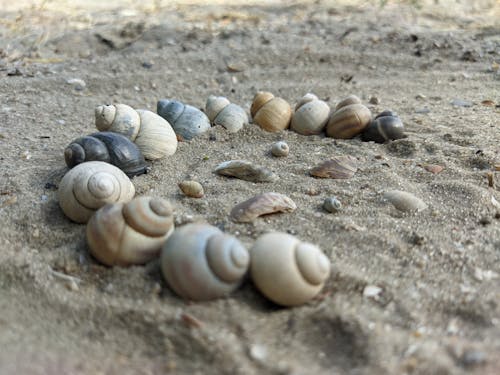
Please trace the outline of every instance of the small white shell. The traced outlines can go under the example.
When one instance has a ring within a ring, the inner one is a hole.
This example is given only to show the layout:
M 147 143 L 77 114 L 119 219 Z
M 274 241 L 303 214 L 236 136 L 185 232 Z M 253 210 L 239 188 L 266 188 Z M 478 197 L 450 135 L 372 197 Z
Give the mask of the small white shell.
M 241 283 L 248 269 L 250 259 L 248 252 L 235 237 L 225 234 L 216 227 L 206 224 L 188 224 L 175 230 L 163 246 L 161 257 L 161 266 L 162 272 L 169 286 L 180 296 L 189 299 L 198 301 L 215 299 L 226 295 L 236 289 Z
M 271 150 L 272 155 L 276 157 L 283 157 L 288 156 L 289 152 L 289 147 L 287 143 L 283 141 L 278 141 L 272 145 Z
M 282 232 L 273 232 L 261 235 L 250 250 L 251 263 L 250 270 L 252 279 L 257 288 L 268 298 L 278 304 L 285 306 L 295 306 L 303 304 L 319 293 L 328 277 L 330 272 L 330 261 L 317 246 L 300 240 L 293 236 Z
M 127 202 L 131 200 L 135 193 L 135 189 L 132 183 L 125 173 L 113 165 L 99 161 L 93 161 L 80 164 L 68 171 L 61 181 L 58 192 L 59 203 L 65 215 L 75 222 L 82 223 L 86 223 L 97 209 L 109 203 L 123 202 Z
M 137 145 L 143 155 L 146 159 L 153 160 L 174 154 L 177 148 L 177 139 L 174 131 L 168 122 L 153 112 L 146 110 L 136 110 L 124 104 L 118 104 L 114 105 L 104 105 L 96 107 L 95 111 L 96 125 L 97 129 L 101 131 L 110 131 L 123 134 Z
M 401 211 L 408 212 L 413 212 L 425 210 L 427 208 L 427 204 L 419 198 L 412 194 L 407 192 L 396 190 L 392 190 L 384 193 L 383 198 L 390 202 L 397 209 Z
M 173 211 L 168 201 L 160 198 L 138 197 L 125 204 L 121 203 L 109 204 L 101 208 L 92 216 L 87 225 L 87 240 L 91 254 L 104 264 L 111 266 L 117 265 L 126 266 L 145 263 L 157 257 L 164 242 L 174 230 Z
M 234 133 L 240 130 L 244 125 L 248 124 L 248 117 L 245 111 L 239 106 L 230 102 L 226 97 L 217 97 L 212 95 L 207 99 L 206 108 L 206 114 L 213 125 L 220 125 L 227 129 L 229 132 Z
M 320 134 L 325 127 L 329 117 L 330 112 L 330 108 L 327 103 L 319 99 L 314 94 L 308 93 L 297 104 L 295 112 L 292 118 L 290 128 L 296 132 L 303 135 L 309 135 Z

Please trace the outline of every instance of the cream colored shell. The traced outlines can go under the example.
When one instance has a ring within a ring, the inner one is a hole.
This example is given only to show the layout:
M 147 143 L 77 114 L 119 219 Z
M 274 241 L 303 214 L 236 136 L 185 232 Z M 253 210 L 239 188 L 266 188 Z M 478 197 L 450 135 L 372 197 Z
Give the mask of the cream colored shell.
M 131 200 L 135 193 L 135 189 L 129 178 L 118 168 L 110 164 L 99 161 L 91 161 L 82 163 L 69 170 L 60 182 L 58 193 L 59 204 L 66 216 L 72 220 L 79 223 L 86 223 L 94 213 L 99 208 L 109 203 L 122 202 L 127 202 Z
M 129 106 L 122 104 L 104 105 L 96 107 L 95 111 L 96 125 L 97 129 L 101 131 L 110 131 L 122 134 L 126 136 L 136 144 L 146 159 L 153 160 L 174 154 L 177 148 L 177 137 L 171 125 L 164 119 L 151 111 L 145 110 L 136 110 Z
M 111 266 L 127 266 L 146 263 L 158 256 L 162 245 L 174 230 L 173 211 L 169 202 L 161 198 L 139 197 L 125 204 L 121 203 L 109 204 L 101 208 L 92 216 L 87 225 L 86 235 L 91 254 L 102 263 Z
M 292 114 L 291 106 L 283 99 L 275 96 L 271 93 L 267 92 L 258 92 L 255 96 L 251 108 L 251 114 L 254 122 L 263 129 L 269 132 L 277 132 L 285 129 L 289 127 Z
M 303 135 L 307 135 L 320 134 L 326 125 L 330 112 L 330 108 L 327 103 L 321 100 L 314 94 L 308 93 L 298 102 L 292 118 L 290 128 L 296 132 Z
M 310 243 L 304 242 L 293 236 L 282 232 L 272 232 L 260 236 L 250 250 L 251 263 L 250 270 L 252 279 L 257 288 L 268 298 L 279 305 L 288 306 L 295 306 L 303 304 L 319 293 L 328 277 L 330 272 L 330 261 L 317 246 Z
M 248 124 L 248 117 L 245 111 L 239 106 L 230 102 L 226 97 L 219 97 L 211 95 L 207 100 L 206 107 L 206 113 L 212 124 L 222 126 L 230 132 L 234 133 L 242 129 L 244 125 Z
M 161 269 L 168 284 L 179 296 L 193 300 L 209 300 L 225 296 L 236 289 L 241 283 L 248 269 L 249 263 L 249 256 L 248 252 L 235 237 L 225 234 L 216 227 L 206 224 L 188 224 L 175 230 L 172 235 L 163 246 L 161 257 Z

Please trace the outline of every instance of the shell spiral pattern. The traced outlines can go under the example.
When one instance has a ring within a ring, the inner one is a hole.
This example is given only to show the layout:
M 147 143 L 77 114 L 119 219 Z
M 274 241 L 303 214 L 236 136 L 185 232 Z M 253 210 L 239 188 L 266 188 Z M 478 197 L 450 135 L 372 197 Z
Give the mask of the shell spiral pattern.
M 239 106 L 230 102 L 226 97 L 219 97 L 211 95 L 207 100 L 206 105 L 206 113 L 210 121 L 215 125 L 221 125 L 230 132 L 234 133 L 242 129 L 244 125 L 248 124 L 248 117 L 245 111 Z
M 59 186 L 58 196 L 60 206 L 67 217 L 76 222 L 81 223 L 86 223 L 97 209 L 109 203 L 122 202 L 127 202 L 131 200 L 135 193 L 135 189 L 129 178 L 118 168 L 110 164 L 99 161 L 92 161 L 80 164 L 69 171 L 63 178 Z
M 161 198 L 139 197 L 125 204 L 121 203 L 109 204 L 101 208 L 92 216 L 87 225 L 87 241 L 92 255 L 105 265 L 112 266 L 126 266 L 145 263 L 157 257 L 163 244 L 174 230 L 173 211 L 169 202 Z
M 216 227 L 206 224 L 188 224 L 175 230 L 163 246 L 161 257 L 161 269 L 168 284 L 179 296 L 196 301 L 215 299 L 227 295 L 240 285 L 248 269 L 249 261 L 249 255 L 247 251 L 235 237 L 225 234 Z

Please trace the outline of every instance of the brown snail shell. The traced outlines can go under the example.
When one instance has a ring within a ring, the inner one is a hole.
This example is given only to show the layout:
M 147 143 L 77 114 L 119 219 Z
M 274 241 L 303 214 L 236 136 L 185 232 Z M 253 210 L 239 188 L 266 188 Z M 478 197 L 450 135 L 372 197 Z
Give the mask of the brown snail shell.
M 135 143 L 146 159 L 154 160 L 174 154 L 177 148 L 177 139 L 174 131 L 169 123 L 161 117 L 151 111 L 145 110 L 136 110 L 129 106 L 122 104 L 104 105 L 96 107 L 95 111 L 96 125 L 99 131 L 110 131 L 122 134 Z
M 109 203 L 126 202 L 130 201 L 133 197 L 135 193 L 135 189 L 132 183 L 125 173 L 113 165 L 99 161 L 90 161 L 78 165 L 68 171 L 61 181 L 58 192 L 59 203 L 65 215 L 75 222 L 82 223 L 86 223 L 94 213 L 99 208 Z
M 194 198 L 200 198 L 204 196 L 204 191 L 203 187 L 199 182 L 190 180 L 186 180 L 179 183 L 178 185 L 181 190 L 186 196 Z
M 146 164 L 143 156 L 137 146 L 126 137 L 118 133 L 110 132 L 99 132 L 75 139 L 67 146 L 64 152 L 65 160 L 68 167 L 71 168 L 86 161 L 103 161 L 115 165 L 126 173 L 130 177 L 146 173 Z
M 335 108 L 335 111 L 337 111 L 343 107 L 354 104 L 360 104 L 362 103 L 360 99 L 360 98 L 355 95 L 349 95 L 349 96 L 345 98 L 338 103 Z
M 285 129 L 289 127 L 292 114 L 291 106 L 283 98 L 275 97 L 272 93 L 266 92 L 258 92 L 255 96 L 251 108 L 251 114 L 254 122 L 263 129 L 269 132 L 277 132 Z
M 290 128 L 296 132 L 303 135 L 312 135 L 321 133 L 326 125 L 330 112 L 330 108 L 327 103 L 321 100 L 314 94 L 308 93 L 300 100 L 295 109 L 291 122 Z
M 383 143 L 389 140 L 393 140 L 400 139 L 405 137 L 403 124 L 400 118 L 392 111 L 385 111 L 376 116 L 375 118 L 364 130 L 361 137 L 363 141 L 373 141 L 377 143 Z
M 348 139 L 360 134 L 363 130 L 371 121 L 371 112 L 367 107 L 361 104 L 351 104 L 341 108 L 333 113 L 330 118 L 326 127 L 326 134 L 327 136 L 339 139 Z
M 272 232 L 263 235 L 257 239 L 250 251 L 251 264 L 250 269 L 252 279 L 257 288 L 268 298 L 279 305 L 288 306 L 295 306 L 303 304 L 318 294 L 321 290 L 330 273 L 330 261 L 317 246 L 310 243 L 304 242 L 289 234 L 278 232 Z
M 241 283 L 247 272 L 250 260 L 248 252 L 235 237 L 224 233 L 216 227 L 206 224 L 188 224 L 175 230 L 163 246 L 161 257 L 161 266 L 162 272 L 168 284 L 179 296 L 196 301 L 209 300 L 225 296 L 236 289 Z
M 87 241 L 92 255 L 101 262 L 109 266 L 128 266 L 146 263 L 158 256 L 162 245 L 174 230 L 173 211 L 169 202 L 161 198 L 139 197 L 125 204 L 121 203 L 109 204 L 101 208 L 92 216 L 87 225 Z

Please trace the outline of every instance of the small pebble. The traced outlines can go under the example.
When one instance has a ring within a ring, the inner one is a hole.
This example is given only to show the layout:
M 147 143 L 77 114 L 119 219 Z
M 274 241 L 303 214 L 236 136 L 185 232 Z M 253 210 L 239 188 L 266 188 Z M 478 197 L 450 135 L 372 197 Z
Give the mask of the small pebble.
M 375 96 L 373 96 L 369 99 L 369 103 L 374 105 L 378 105 L 380 102 L 379 98 Z
M 415 113 L 420 114 L 426 114 L 431 112 L 432 111 L 428 108 L 417 108 L 416 110 L 415 108 Z
M 367 298 L 374 298 L 378 297 L 381 292 L 382 292 L 382 288 L 379 287 L 374 285 L 368 285 L 364 288 L 363 292 L 363 296 Z
M 286 142 L 282 141 L 281 141 L 274 143 L 271 149 L 271 152 L 273 156 L 279 157 L 283 157 L 288 156 L 289 152 L 289 147 Z
M 86 86 L 86 82 L 84 80 L 77 78 L 67 79 L 66 83 L 73 86 L 75 90 L 80 91 L 84 90 Z
M 451 101 L 450 104 L 456 107 L 471 107 L 473 104 L 471 102 L 460 99 L 455 99 Z
M 25 160 L 30 160 L 32 156 L 30 152 L 27 150 L 21 153 L 21 157 Z
M 342 208 L 342 205 L 340 201 L 335 197 L 329 197 L 324 200 L 323 207 L 325 210 L 331 213 L 335 213 L 339 212 Z
M 264 361 L 267 357 L 267 349 L 262 345 L 255 344 L 251 346 L 249 353 L 251 358 L 258 362 L 264 362 Z

